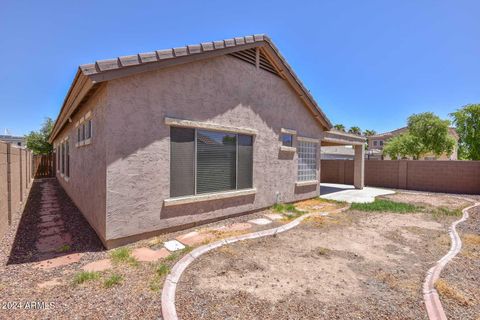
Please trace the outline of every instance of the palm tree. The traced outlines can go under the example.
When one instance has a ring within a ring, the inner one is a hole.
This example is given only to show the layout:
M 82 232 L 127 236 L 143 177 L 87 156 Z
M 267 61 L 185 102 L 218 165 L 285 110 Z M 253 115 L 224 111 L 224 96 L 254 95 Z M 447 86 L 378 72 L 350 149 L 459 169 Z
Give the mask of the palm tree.
M 355 126 L 354 126 L 350 128 L 348 132 L 349 133 L 357 135 L 361 135 L 362 133 L 361 129 L 359 127 Z
M 345 126 L 342 124 L 336 124 L 332 127 L 335 127 L 333 128 L 339 131 L 344 132 L 345 132 Z
M 376 133 L 376 131 L 374 130 L 370 130 L 368 129 L 363 132 L 364 136 L 368 137 L 369 136 L 375 135 Z

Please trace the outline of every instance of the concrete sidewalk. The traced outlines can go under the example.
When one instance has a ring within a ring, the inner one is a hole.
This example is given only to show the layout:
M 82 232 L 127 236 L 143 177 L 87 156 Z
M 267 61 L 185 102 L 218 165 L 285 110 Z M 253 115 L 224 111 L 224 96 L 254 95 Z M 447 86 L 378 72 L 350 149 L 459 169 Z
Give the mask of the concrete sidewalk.
M 365 187 L 362 189 L 356 189 L 351 185 L 338 184 L 324 183 L 320 183 L 320 198 L 339 201 L 344 201 L 350 203 L 356 202 L 359 203 L 366 203 L 373 202 L 377 196 L 390 194 L 394 194 L 395 192 L 391 190 L 387 189 L 376 188 L 370 187 Z

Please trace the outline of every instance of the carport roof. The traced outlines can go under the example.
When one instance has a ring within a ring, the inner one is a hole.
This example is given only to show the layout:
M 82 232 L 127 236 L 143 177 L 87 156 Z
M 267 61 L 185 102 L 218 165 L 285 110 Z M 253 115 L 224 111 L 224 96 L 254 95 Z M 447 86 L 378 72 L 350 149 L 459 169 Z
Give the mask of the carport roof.
M 364 137 L 339 131 L 335 130 L 332 130 L 323 132 L 321 140 L 321 146 L 328 146 L 349 145 L 362 145 L 366 143 L 366 138 Z

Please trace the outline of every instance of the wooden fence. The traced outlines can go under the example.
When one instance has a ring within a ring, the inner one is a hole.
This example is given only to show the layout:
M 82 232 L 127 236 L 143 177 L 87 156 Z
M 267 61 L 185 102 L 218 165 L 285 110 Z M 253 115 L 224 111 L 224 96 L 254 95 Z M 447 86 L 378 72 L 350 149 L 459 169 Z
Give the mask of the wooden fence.
M 428 160 L 365 160 L 365 185 L 368 186 L 412 190 L 466 194 L 480 194 L 480 161 L 450 161 Z M 321 182 L 332 183 L 353 184 L 353 160 L 321 160 Z
M 54 156 L 53 154 L 49 154 L 47 155 L 34 155 L 33 158 L 33 165 L 34 171 L 35 173 L 34 178 L 41 178 L 54 177 L 55 175 L 55 165 Z
M 12 222 L 14 215 L 20 213 L 22 206 L 28 198 L 31 184 L 34 172 L 32 169 L 32 154 L 29 150 L 18 148 L 10 144 L 0 141 L 0 238 Z

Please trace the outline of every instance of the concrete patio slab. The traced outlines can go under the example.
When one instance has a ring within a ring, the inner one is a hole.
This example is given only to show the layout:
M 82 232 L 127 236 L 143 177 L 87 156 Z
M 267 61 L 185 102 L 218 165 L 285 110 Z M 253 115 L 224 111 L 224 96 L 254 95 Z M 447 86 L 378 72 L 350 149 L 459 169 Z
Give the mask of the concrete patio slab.
M 365 187 L 362 189 L 356 189 L 351 185 L 336 184 L 324 183 L 320 183 L 320 198 L 331 200 L 340 201 L 344 201 L 350 203 L 356 202 L 357 203 L 367 203 L 374 202 L 375 197 L 390 194 L 394 194 L 395 192 L 391 190 L 378 188 L 369 187 Z
M 89 263 L 82 267 L 83 270 L 89 272 L 99 272 L 107 270 L 112 268 L 112 264 L 110 260 L 111 259 L 102 259 L 104 260 L 100 260 Z
M 169 251 L 164 248 L 162 248 L 159 250 L 153 250 L 149 248 L 143 247 L 139 248 L 137 248 L 133 250 L 132 255 L 135 259 L 141 262 L 155 262 L 170 255 Z
M 171 240 L 164 243 L 164 247 L 171 252 L 183 249 L 186 247 L 183 244 L 176 240 Z
M 268 219 L 264 218 L 259 218 L 257 219 L 249 220 L 249 222 L 254 224 L 261 225 L 266 225 L 272 223 L 272 221 Z

